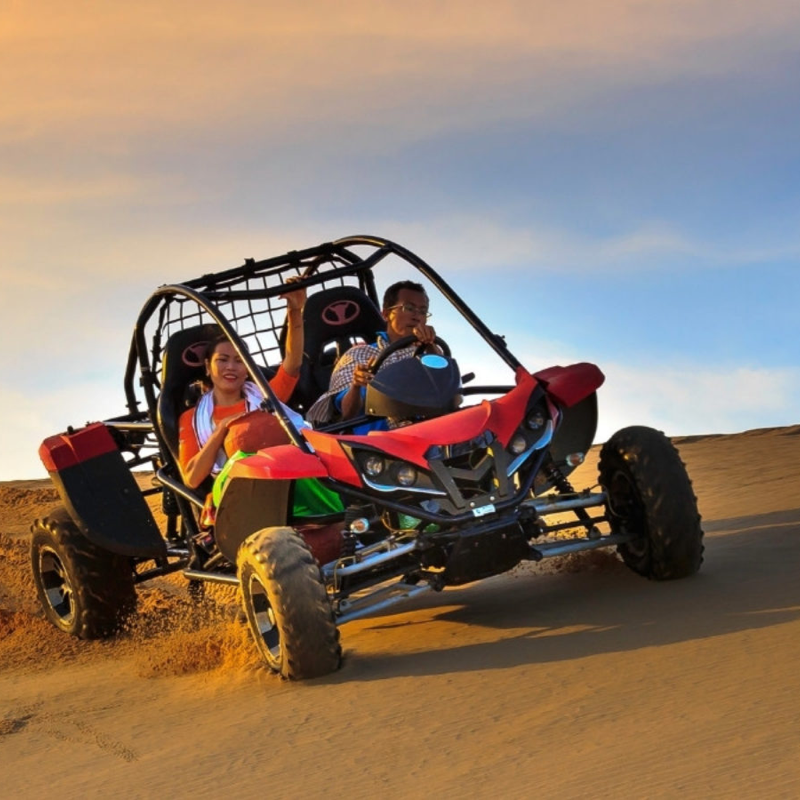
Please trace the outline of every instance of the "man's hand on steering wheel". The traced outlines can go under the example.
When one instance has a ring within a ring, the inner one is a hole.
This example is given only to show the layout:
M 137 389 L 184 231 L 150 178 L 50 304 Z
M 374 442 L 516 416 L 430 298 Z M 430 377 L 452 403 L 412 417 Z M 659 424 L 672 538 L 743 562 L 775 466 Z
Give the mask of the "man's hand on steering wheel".
M 396 352 L 416 343 L 417 347 L 413 353 L 414 357 L 420 357 L 423 352 L 432 348 L 434 352 L 442 354 L 449 358 L 451 354 L 449 346 L 439 337 L 434 334 L 434 338 L 430 343 L 420 340 L 415 333 L 396 340 L 382 349 L 378 355 L 370 363 L 368 368 L 372 375 L 376 373 L 387 359 Z M 431 331 L 434 330 L 428 326 L 425 326 Z
M 420 344 L 414 354 L 418 355 L 424 350 L 430 352 L 443 353 L 441 347 L 437 344 L 435 329 L 431 326 L 422 323 L 413 329 L 413 334 L 403 338 L 405 348 L 415 340 Z M 365 387 L 371 381 L 384 359 L 378 356 L 373 358 L 366 364 L 356 364 L 351 385 Z M 401 348 L 394 346 L 391 352 Z
M 343 420 L 349 419 L 361 411 L 363 407 L 362 396 L 362 389 L 368 385 L 388 357 L 400 350 L 416 343 L 416 348 L 412 356 L 419 358 L 425 350 L 432 349 L 436 352 L 450 358 L 450 349 L 446 342 L 435 335 L 435 331 L 431 326 L 421 325 L 411 334 L 394 341 L 383 348 L 377 356 L 370 360 L 369 364 L 356 364 L 354 368 L 353 377 L 349 388 L 342 399 L 341 414 Z
M 413 333 L 416 338 L 421 344 L 434 345 L 436 337 L 435 329 L 431 326 L 424 323 L 421 323 L 413 329 Z

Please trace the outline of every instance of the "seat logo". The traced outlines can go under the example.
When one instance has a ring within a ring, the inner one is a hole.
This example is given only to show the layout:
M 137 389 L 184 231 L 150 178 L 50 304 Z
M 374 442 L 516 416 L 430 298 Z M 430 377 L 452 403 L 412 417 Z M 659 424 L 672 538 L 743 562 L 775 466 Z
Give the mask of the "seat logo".
M 185 348 L 182 354 L 182 360 L 184 364 L 190 367 L 198 367 L 203 365 L 205 356 L 208 346 L 208 341 L 197 342 Z
M 324 322 L 331 326 L 342 326 L 354 320 L 360 315 L 361 309 L 358 303 L 352 300 L 343 300 L 332 303 L 324 308 L 321 313 L 321 317 Z

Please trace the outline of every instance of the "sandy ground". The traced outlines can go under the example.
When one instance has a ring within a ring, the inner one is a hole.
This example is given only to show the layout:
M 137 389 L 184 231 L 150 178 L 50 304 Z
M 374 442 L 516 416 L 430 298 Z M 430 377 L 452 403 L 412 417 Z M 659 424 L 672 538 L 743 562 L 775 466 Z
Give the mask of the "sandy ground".
M 426 595 L 392 613 L 342 626 L 345 666 L 333 676 L 298 684 L 283 682 L 262 670 L 246 631 L 236 619 L 235 594 L 219 590 L 216 614 L 203 614 L 191 606 L 178 579 L 142 588 L 136 628 L 112 641 L 81 643 L 55 631 L 38 612 L 28 565 L 27 527 L 59 502 L 46 481 L 0 483 L 0 798 L 150 796 L 389 797 L 798 797 L 800 787 L 800 426 L 720 436 L 675 439 L 693 479 L 706 531 L 706 561 L 697 577 L 668 583 L 649 582 L 631 573 L 613 554 L 597 553 L 517 568 L 509 574 L 434 596 Z M 573 481 L 580 487 L 595 483 L 595 451 Z

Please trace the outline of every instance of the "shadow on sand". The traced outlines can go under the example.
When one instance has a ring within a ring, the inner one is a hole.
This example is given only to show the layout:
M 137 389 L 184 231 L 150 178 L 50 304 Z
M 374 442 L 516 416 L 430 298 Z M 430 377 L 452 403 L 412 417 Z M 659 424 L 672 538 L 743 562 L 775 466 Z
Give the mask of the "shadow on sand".
M 369 627 L 374 630 L 403 626 L 413 638 L 415 624 L 434 624 L 439 620 L 514 632 L 498 640 L 412 653 L 347 654 L 347 625 L 342 629 L 347 662 L 344 670 L 323 681 L 338 682 L 510 668 L 524 664 L 554 662 L 713 637 L 790 622 L 800 617 L 800 508 L 789 511 L 711 521 L 704 526 L 707 532 L 704 564 L 697 576 L 680 581 L 656 582 L 643 579 L 609 558 L 603 567 L 578 574 L 559 574 L 503 576 L 442 595 L 427 595 L 399 609 L 399 613 L 448 605 L 441 613 L 417 622 L 406 616 L 400 624 L 396 616 L 375 617 Z

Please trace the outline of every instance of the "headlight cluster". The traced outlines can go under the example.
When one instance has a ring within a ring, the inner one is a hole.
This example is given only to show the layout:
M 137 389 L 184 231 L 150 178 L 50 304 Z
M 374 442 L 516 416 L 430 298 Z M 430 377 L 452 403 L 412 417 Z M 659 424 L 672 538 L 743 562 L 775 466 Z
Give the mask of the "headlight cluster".
M 359 469 L 365 483 L 375 490 L 387 492 L 403 490 L 435 495 L 445 495 L 445 492 L 434 487 L 431 477 L 427 472 L 410 463 L 389 457 L 381 453 L 353 449 L 351 455 Z
M 554 428 L 553 423 L 544 409 L 538 404 L 527 412 L 525 420 L 512 436 L 507 446 L 508 451 L 512 458 L 508 470 L 509 476 L 516 472 L 533 452 L 540 450 L 548 445 L 552 438 Z

